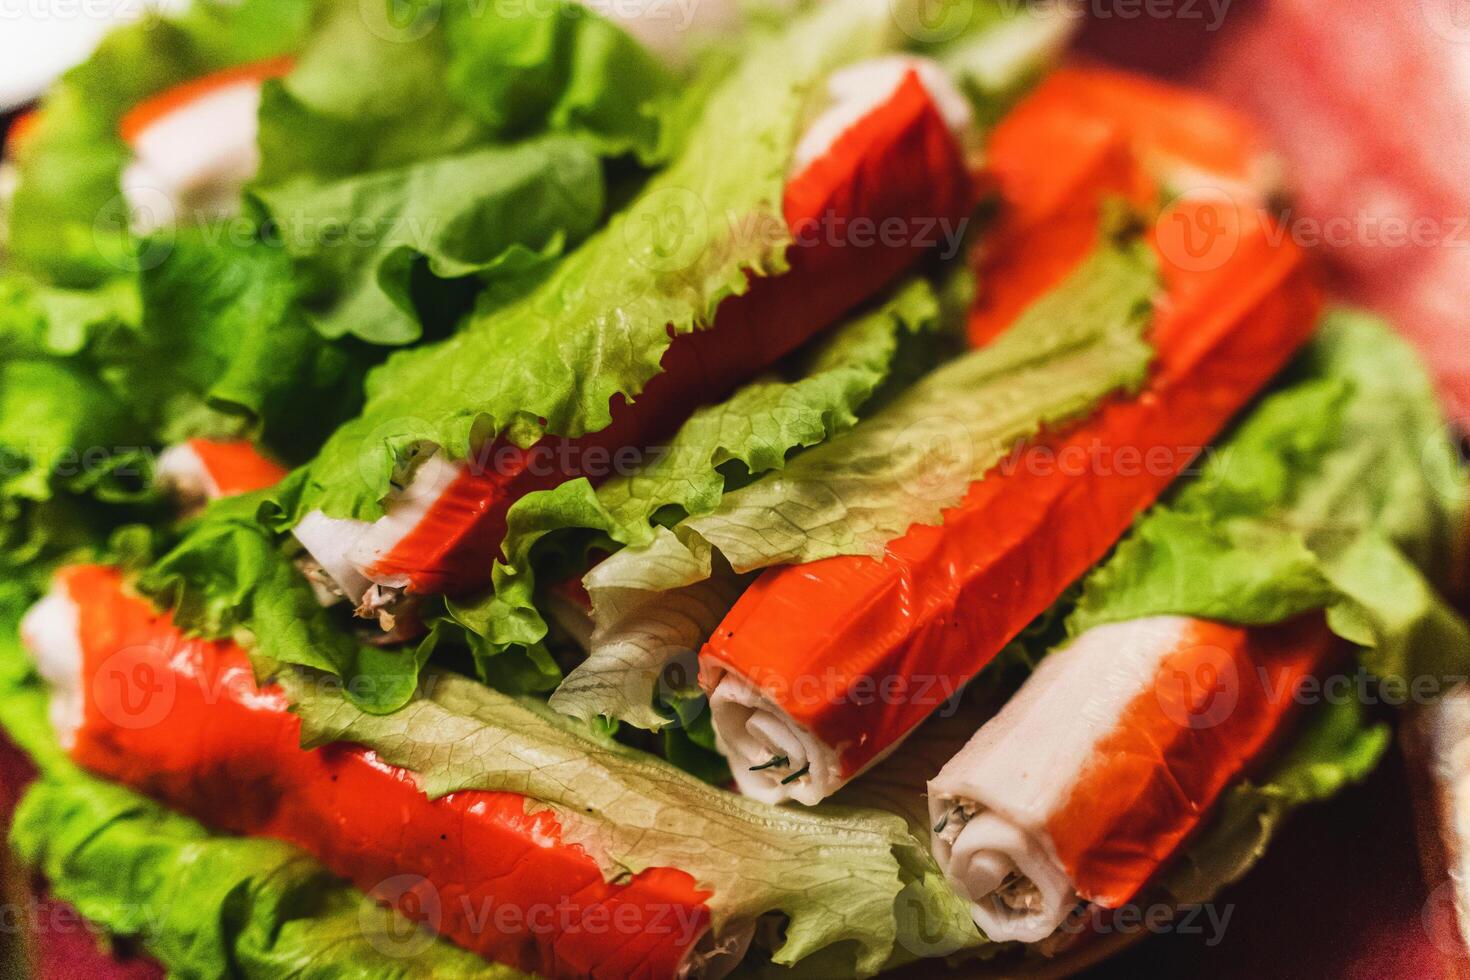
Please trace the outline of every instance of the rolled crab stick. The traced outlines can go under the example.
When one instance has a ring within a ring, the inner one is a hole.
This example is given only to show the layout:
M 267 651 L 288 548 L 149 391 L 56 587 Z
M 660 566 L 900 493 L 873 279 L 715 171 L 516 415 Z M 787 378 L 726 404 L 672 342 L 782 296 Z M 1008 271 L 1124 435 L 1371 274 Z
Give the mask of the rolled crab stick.
M 346 596 L 359 604 L 369 591 L 399 590 L 414 594 L 468 593 L 486 585 L 504 533 L 506 510 L 521 495 L 582 475 L 594 480 L 607 474 L 590 463 L 627 447 L 646 447 L 673 430 L 698 405 L 720 397 L 779 360 L 894 279 L 943 240 L 943 233 L 959 235 L 977 200 L 977 182 L 965 154 L 972 115 L 965 99 L 936 63 L 896 55 L 858 64 L 835 73 L 828 81 L 829 104 L 800 139 L 783 199 L 783 213 L 795 240 L 786 274 L 753 280 L 749 292 L 722 303 L 711 328 L 673 339 L 660 371 L 633 403 L 615 404 L 611 427 L 577 440 L 550 438 L 526 451 L 499 442 L 486 445 L 468 462 L 451 462 L 437 451 L 418 467 L 409 485 L 386 501 L 386 515 L 373 523 L 337 520 L 314 511 L 299 523 L 295 535 Z M 841 237 L 860 218 L 879 228 L 898 222 L 906 231 L 903 245 L 850 242 Z
M 450 940 L 482 955 L 549 978 L 719 976 L 740 960 L 750 933 L 740 929 L 716 943 L 703 893 L 686 872 L 664 866 L 644 869 L 617 883 L 608 883 L 595 859 L 577 845 L 563 843 L 557 818 L 548 810 L 527 813 L 527 798 L 514 793 L 467 791 L 431 800 L 420 791 L 412 773 L 387 765 L 370 752 L 344 743 L 307 751 L 299 746 L 299 723 L 278 688 L 258 688 L 245 652 L 232 642 L 190 639 L 128 589 L 119 569 L 86 564 L 61 570 L 51 593 L 26 616 L 21 632 L 53 694 L 52 718 L 73 759 L 85 768 L 153 796 L 220 830 L 285 840 L 309 852 L 331 870 L 382 899 L 384 883 L 408 883 L 385 897 Z
M 979 250 L 981 291 L 971 313 L 969 332 L 972 347 L 992 341 L 1036 297 L 1059 283 L 1085 258 L 1095 243 L 1101 203 L 1116 196 L 1141 207 L 1155 202 L 1163 190 L 1170 196 L 1226 187 L 1241 201 L 1256 197 L 1264 206 L 1275 166 L 1250 122 L 1217 101 L 1194 92 L 1128 74 L 1072 66 L 1053 73 L 997 126 L 987 144 L 987 168 L 999 185 L 1001 213 Z
M 1184 617 L 1161 617 L 1096 627 L 1046 657 L 1013 697 L 928 783 L 932 850 L 952 887 L 969 902 L 976 925 L 992 941 L 1039 942 L 1054 933 L 1083 902 L 1116 910 L 1134 898 L 1208 814 L 1219 796 L 1270 746 L 1292 712 L 1301 683 L 1325 670 L 1339 645 L 1318 616 L 1267 629 L 1248 629 Z
M 134 231 L 141 234 L 172 225 L 187 214 L 224 215 L 235 212 L 241 187 L 255 175 L 259 165 L 257 116 L 262 82 L 289 73 L 294 60 L 285 57 L 246 64 L 211 74 L 162 91 L 134 107 L 121 118 L 119 134 L 134 156 L 120 179 Z
M 163 487 L 175 495 L 186 510 L 192 510 L 218 498 L 246 493 L 273 486 L 286 476 L 286 469 L 265 456 L 248 440 L 223 441 L 193 438 L 169 447 L 159 455 L 155 469 L 155 479 Z
M 1151 333 L 1157 361 L 1140 395 L 1107 403 L 1089 419 L 1041 441 L 976 483 L 938 526 L 917 526 L 887 546 L 882 558 L 844 557 L 767 571 L 743 594 L 700 652 L 700 683 L 710 697 L 714 730 L 742 791 L 762 800 L 817 803 L 882 757 L 1105 554 L 1130 525 L 1311 336 L 1321 305 L 1320 294 L 1301 251 L 1226 201 L 1185 201 L 1153 234 L 1167 291 Z M 1230 234 L 1202 264 L 1188 260 L 1198 228 L 1222 227 Z

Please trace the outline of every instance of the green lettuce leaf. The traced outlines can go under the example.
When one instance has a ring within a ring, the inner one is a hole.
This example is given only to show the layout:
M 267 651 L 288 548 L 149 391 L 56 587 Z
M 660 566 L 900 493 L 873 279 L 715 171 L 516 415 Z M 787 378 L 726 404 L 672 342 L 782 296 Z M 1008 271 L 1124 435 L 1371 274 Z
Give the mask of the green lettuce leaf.
M 636 153 L 645 164 L 665 159 L 679 110 L 680 79 L 656 63 L 624 31 L 574 3 L 559 0 L 523 5 L 485 5 L 466 0 L 447 0 L 408 8 L 334 0 L 323 4 L 293 73 L 264 87 L 260 117 L 262 164 L 257 184 L 268 186 L 293 178 L 334 179 L 402 166 L 462 152 L 492 141 L 516 140 L 547 132 L 581 136 L 603 156 Z
M 483 8 L 467 2 L 445 5 L 445 31 L 451 56 L 447 75 L 449 91 L 487 131 L 503 139 L 543 131 L 582 135 L 607 157 L 633 153 L 646 165 L 663 161 L 672 150 L 672 126 L 680 109 L 679 78 L 622 29 L 591 10 L 569 2 Z
M 309 456 L 337 423 L 357 411 L 370 354 L 347 343 L 330 344 L 315 331 L 299 309 L 291 264 L 283 250 L 253 239 L 235 241 L 222 225 L 180 230 L 170 244 L 166 259 L 139 274 L 144 315 L 135 329 L 114 331 L 99 341 L 92 355 L 116 396 L 148 423 L 155 442 L 170 443 L 197 436 L 251 436 L 288 460 Z
M 0 729 L 38 765 L 43 777 L 28 790 L 14 816 L 10 841 L 21 861 L 46 876 L 53 894 L 76 907 L 85 919 L 115 936 L 134 937 L 176 977 L 202 977 L 463 977 L 519 978 L 521 974 L 423 934 L 392 910 L 384 908 L 331 875 L 303 853 L 281 842 L 212 834 L 198 824 L 128 790 L 81 772 L 58 744 L 47 715 L 48 696 L 19 641 L 18 621 L 36 593 L 8 576 L 0 581 Z
M 942 316 L 940 300 L 927 280 L 915 277 L 870 311 L 858 315 L 817 341 L 790 372 L 790 380 L 774 375 L 747 385 L 725 401 L 697 410 L 646 466 L 613 477 L 596 490 L 585 478 L 525 497 L 510 508 L 504 552 L 508 558 L 495 569 L 493 593 L 475 603 L 451 603 L 452 617 L 476 636 L 482 656 L 494 656 L 511 647 L 534 648 L 547 631 L 536 606 L 534 556 L 570 530 L 594 531 L 622 545 L 646 544 L 653 540 L 656 524 L 714 510 L 728 486 L 785 465 L 787 455 L 851 428 L 868 402 L 883 388 L 899 388 L 950 350 L 961 316 Z M 652 728 L 662 727 L 650 701 L 654 681 L 666 658 L 661 651 L 646 651 L 644 685 L 622 677 L 633 649 L 620 641 L 640 636 L 640 627 L 620 628 L 606 608 L 598 618 L 605 628 L 598 652 L 582 668 L 574 689 L 616 691 L 630 697 L 597 713 L 581 694 L 563 691 L 564 706 L 580 716 L 601 713 Z M 960 272 L 953 277 L 961 286 L 970 277 Z M 609 669 L 619 677 L 602 676 Z
M 9 212 L 9 251 L 17 266 L 63 286 L 91 286 L 148 264 L 152 255 L 141 252 L 128 231 L 127 210 L 118 181 L 128 153 L 118 134 L 119 121 L 128 109 L 165 88 L 232 65 L 276 56 L 294 50 L 305 33 L 311 12 L 311 0 L 199 0 L 178 17 L 148 16 L 109 35 L 90 59 L 64 76 L 45 97 L 40 117 L 18 161 L 20 181 Z
M 86 920 L 119 937 L 135 937 L 174 977 L 311 978 L 522 978 L 523 974 L 432 937 L 391 909 L 380 905 L 333 876 L 302 851 L 275 840 L 219 835 L 128 790 L 75 771 L 62 778 L 43 778 L 27 792 L 15 814 L 10 840 L 21 860 L 45 874 L 55 895 L 74 906 Z
M 147 488 L 149 440 L 146 428 L 110 394 L 94 373 L 76 360 L 41 354 L 0 360 L 0 499 L 14 497 L 35 501 L 49 500 L 59 489 L 117 499 L 131 497 Z
M 602 582 L 655 592 L 684 587 L 709 577 L 717 551 L 737 573 L 847 554 L 875 554 L 914 524 L 935 522 L 1020 441 L 1086 414 L 1108 394 L 1137 390 L 1144 380 L 1153 352 L 1142 336 L 1151 314 L 1156 279 L 1150 253 L 1135 240 L 1105 243 L 1068 280 L 1028 309 L 996 343 L 953 360 L 894 398 L 880 413 L 793 459 L 781 470 L 725 495 L 713 512 L 658 530 L 650 546 L 620 550 L 597 569 Z
M 1074 634 L 1103 623 L 1161 614 L 1191 615 L 1247 624 L 1275 623 L 1298 614 L 1325 609 L 1333 631 L 1363 648 L 1363 663 L 1381 677 L 1401 679 L 1424 674 L 1463 674 L 1470 666 L 1470 628 L 1434 589 L 1461 561 L 1467 478 L 1439 412 L 1428 376 L 1408 346 L 1375 319 L 1340 311 L 1327 317 L 1317 338 L 1292 370 L 1285 386 L 1267 397 L 1212 454 L 1195 479 L 1137 523 L 1109 562 L 1090 574 L 1069 627 Z
M 69 289 L 53 287 L 20 274 L 8 274 L 0 278 L 0 358 L 42 352 L 64 357 L 78 354 L 98 337 L 113 329 L 137 323 L 141 315 L 136 281 L 126 278 L 113 280 L 96 289 Z
M 371 376 L 365 413 L 338 431 L 312 465 L 307 485 L 279 525 L 289 528 L 305 513 L 320 508 L 331 516 L 372 520 L 379 516 L 400 456 L 423 439 L 437 444 L 455 459 L 502 433 L 523 447 L 547 432 L 575 436 L 607 426 L 614 397 L 634 397 L 656 372 L 671 335 L 706 326 L 721 299 L 747 289 L 749 277 L 782 272 L 788 233 L 779 213 L 786 171 L 803 111 L 815 85 L 836 66 L 895 47 L 895 30 L 889 15 L 857 0 L 839 0 L 753 50 L 711 96 L 682 153 L 599 233 L 561 262 L 539 286 L 517 303 L 484 305 L 453 338 L 397 354 Z
M 413 701 L 392 716 L 373 716 L 361 712 L 342 696 L 299 674 L 287 673 L 281 680 L 302 720 L 304 745 L 348 741 L 369 747 L 389 763 L 413 770 L 431 797 L 469 788 L 521 792 L 554 811 L 566 842 L 580 845 L 598 860 L 609 880 L 653 866 L 679 866 L 713 894 L 708 902 L 716 929 L 728 922 L 750 922 L 769 912 L 783 912 L 788 921 L 773 960 L 788 965 L 835 944 L 853 944 L 858 974 L 873 974 L 889 959 L 900 934 L 896 906 L 913 862 L 922 863 L 926 844 L 909 833 L 902 819 L 882 813 L 833 807 L 777 808 L 711 787 L 672 766 L 561 717 L 538 702 L 511 698 L 458 675 L 430 674 Z
M 136 586 L 163 608 L 172 608 L 175 622 L 187 632 L 211 637 L 234 636 L 248 652 L 260 678 L 268 677 L 282 664 L 296 664 L 328 672 L 341 679 L 348 697 L 363 710 L 380 713 L 395 711 L 407 702 L 417 685 L 419 673 L 438 640 L 432 632 L 413 649 L 382 648 L 362 641 L 321 606 L 307 581 L 279 546 L 273 535 L 256 518 L 263 492 L 215 501 L 186 533 L 182 541 L 145 571 Z
M 422 332 L 410 289 L 412 274 L 421 263 L 440 280 L 471 276 L 519 278 L 559 255 L 565 244 L 581 239 L 600 222 L 604 203 L 601 164 L 582 140 L 556 135 L 503 147 L 487 147 L 399 168 L 323 183 L 303 177 L 255 191 L 273 231 L 294 261 L 313 325 L 326 337 L 355 336 L 372 343 L 399 345 L 418 340 Z
M 317 5 L 311 31 L 302 44 L 292 73 L 263 85 L 259 122 L 261 164 L 256 183 L 266 187 L 292 178 L 330 180 L 388 168 L 394 168 L 465 150 L 486 141 L 484 129 L 451 95 L 446 85 L 449 56 L 440 19 L 445 4 L 401 5 L 351 0 L 325 0 Z

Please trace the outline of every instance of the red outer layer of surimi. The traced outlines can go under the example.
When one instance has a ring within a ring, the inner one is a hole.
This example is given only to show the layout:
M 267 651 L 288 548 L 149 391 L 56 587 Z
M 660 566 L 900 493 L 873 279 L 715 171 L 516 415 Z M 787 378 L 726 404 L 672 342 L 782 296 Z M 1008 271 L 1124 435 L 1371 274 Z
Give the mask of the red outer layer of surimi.
M 977 482 L 939 526 L 916 527 L 889 545 L 884 558 L 844 557 L 768 571 L 745 593 L 701 653 L 701 664 L 732 669 L 763 689 L 798 723 L 841 752 L 842 775 L 854 775 L 902 738 L 1105 554 L 1135 519 L 1310 336 L 1322 301 L 1300 251 L 1226 202 L 1192 201 L 1166 214 L 1155 235 L 1168 292 L 1152 333 L 1157 359 L 1151 380 L 1137 398 L 1109 402 L 1084 423 L 1040 443 Z M 874 682 L 885 697 L 865 696 Z M 1226 230 L 1200 239 L 1200 230 Z
M 122 117 L 119 124 L 119 134 L 124 141 L 131 144 L 149 127 L 172 112 L 220 89 L 242 82 L 251 81 L 258 82 L 287 75 L 294 66 L 294 57 L 284 56 L 235 66 L 165 89 L 135 106 Z
M 1116 196 L 1143 207 L 1157 190 L 1139 163 L 1121 126 L 1107 119 L 1026 101 L 1016 108 L 993 132 L 987 148 L 987 166 L 999 186 L 1001 210 L 994 228 L 984 237 L 978 258 L 979 293 L 970 314 L 968 332 L 971 346 L 981 346 L 997 337 L 1032 301 L 1060 283 L 1097 246 L 1103 202 Z
M 1027 98 L 1034 112 L 1083 114 L 1095 118 L 1112 120 L 1126 130 L 1132 143 L 1144 154 L 1149 165 L 1174 161 L 1226 180 L 1249 183 L 1261 176 L 1260 169 L 1268 154 L 1260 132 L 1250 119 L 1213 97 L 1179 87 L 1163 84 L 1141 75 L 1093 67 L 1067 67 L 1054 72 Z
M 505 512 L 519 496 L 583 475 L 595 482 L 610 471 L 605 457 L 599 467 L 589 451 L 611 454 L 624 447 L 645 447 L 668 435 L 698 406 L 716 399 L 769 367 L 896 278 L 940 240 L 940 220 L 955 229 L 975 207 L 976 182 L 955 139 L 916 74 L 911 72 L 886 103 L 843 134 L 829 151 L 788 183 L 782 213 L 796 236 L 787 274 L 753 280 L 749 292 L 721 303 L 712 328 L 675 338 L 663 359 L 662 370 L 632 404 L 615 404 L 611 427 L 574 441 L 551 439 L 527 453 L 502 444 L 488 447 L 395 549 L 367 571 L 373 579 L 404 578 L 417 593 L 466 592 L 484 586 L 503 539 Z M 853 220 L 902 221 L 908 245 L 893 247 L 846 238 Z
M 1082 773 L 1066 802 L 1047 822 L 1048 834 L 1079 895 L 1106 908 L 1118 908 L 1131 900 L 1198 825 L 1201 816 L 1272 742 L 1294 707 L 1301 683 L 1325 668 L 1339 644 L 1320 617 L 1309 617 L 1273 628 L 1251 630 L 1200 620 L 1190 623 L 1187 640 L 1164 658 L 1152 685 L 1125 708 L 1114 731 L 1099 742 L 1093 752 L 1094 763 Z
M 706 898 L 686 872 L 668 868 L 650 868 L 617 885 L 606 883 L 597 864 L 579 846 L 561 843 L 559 823 L 549 811 L 526 814 L 526 798 L 512 793 L 465 791 L 431 801 L 418 790 L 412 774 L 385 764 L 370 752 L 340 744 L 306 752 L 298 746 L 299 723 L 276 688 L 257 689 L 245 653 L 234 643 L 186 639 L 165 616 L 127 591 L 120 571 L 100 566 L 78 566 L 62 571 L 59 581 L 79 607 L 87 711 L 72 756 L 87 769 L 145 792 L 219 829 L 281 839 L 301 847 L 369 893 L 384 897 L 455 942 L 490 958 L 549 977 L 671 977 L 709 922 Z
M 188 441 L 190 447 L 206 469 L 220 496 L 232 496 L 273 486 L 286 476 L 287 471 L 278 464 L 262 455 L 249 440 L 219 441 L 196 438 Z
M 1150 203 L 1170 169 L 1182 167 L 1202 175 L 1216 174 L 1233 183 L 1251 183 L 1265 156 L 1259 136 L 1245 119 L 1213 99 L 1137 76 L 1099 69 L 1074 67 L 1056 71 L 996 127 L 987 147 L 987 164 L 1000 186 L 1002 209 L 995 229 L 985 239 L 980 271 L 981 291 L 968 328 L 972 345 L 979 346 L 996 337 L 1030 301 L 1061 282 L 1083 259 L 1096 241 L 1100 202 L 1115 195 L 1142 207 Z

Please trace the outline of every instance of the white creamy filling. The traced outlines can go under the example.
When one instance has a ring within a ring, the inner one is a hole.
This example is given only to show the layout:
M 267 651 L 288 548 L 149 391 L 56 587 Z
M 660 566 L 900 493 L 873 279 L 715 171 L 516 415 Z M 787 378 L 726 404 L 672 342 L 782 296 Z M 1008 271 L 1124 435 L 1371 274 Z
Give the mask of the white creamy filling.
M 79 607 L 62 586 L 56 584 L 49 593 L 32 607 L 23 618 L 20 630 L 23 643 L 33 658 L 38 672 L 50 687 L 49 718 L 63 748 L 70 749 L 75 743 L 76 734 L 84 719 L 84 693 L 82 681 L 83 653 L 80 636 Z
M 237 211 L 240 188 L 258 171 L 257 116 L 260 99 L 260 82 L 243 80 L 207 94 L 164 115 L 134 137 L 132 144 L 134 159 L 124 171 L 120 182 L 129 207 L 131 227 L 142 235 L 177 223 L 182 216 L 193 215 L 212 217 L 232 215 Z
M 857 63 L 833 73 L 827 81 L 828 105 L 804 131 L 793 156 L 792 175 L 799 174 L 829 151 L 842 135 L 889 101 L 910 72 L 914 71 L 961 148 L 968 144 L 973 130 L 973 116 L 970 103 L 939 64 L 929 59 L 905 55 L 892 55 Z
M 838 752 L 791 719 L 789 715 L 748 680 L 728 670 L 718 680 L 708 697 L 718 749 L 725 755 L 741 793 L 771 805 L 791 800 L 815 806 L 843 785 Z

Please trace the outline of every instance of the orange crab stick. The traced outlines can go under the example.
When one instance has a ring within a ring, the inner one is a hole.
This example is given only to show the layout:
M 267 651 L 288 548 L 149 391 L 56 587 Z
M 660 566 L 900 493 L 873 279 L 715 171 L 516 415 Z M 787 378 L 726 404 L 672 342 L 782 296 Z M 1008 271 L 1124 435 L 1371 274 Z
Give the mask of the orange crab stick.
M 246 440 L 221 441 L 193 438 L 170 447 L 159 456 L 156 468 L 156 481 L 175 494 L 186 508 L 193 508 L 218 498 L 246 493 L 273 486 L 286 476 L 286 469 L 261 454 L 254 444 Z
M 1233 184 L 1240 190 L 1269 191 L 1274 169 L 1273 159 L 1256 124 L 1214 97 L 1156 81 L 1140 75 L 1101 68 L 1071 66 L 1053 72 L 1028 99 L 1036 112 L 1078 112 L 1097 118 L 1111 119 L 1126 129 L 1130 142 L 1142 152 L 1149 171 L 1182 179 L 1202 179 L 1215 184 Z
M 1060 282 L 1081 263 L 1095 242 L 1101 202 L 1114 196 L 1145 207 L 1165 188 L 1175 193 L 1230 187 L 1237 197 L 1248 198 L 1253 187 L 1260 191 L 1272 168 L 1259 134 L 1244 117 L 1197 93 L 1126 74 L 1099 69 L 1071 67 L 1055 72 L 997 126 L 987 145 L 987 166 L 999 185 L 1001 209 L 995 229 L 985 238 L 979 256 L 981 291 L 971 313 L 969 332 L 972 346 L 982 346 L 1004 330 L 1031 301 Z
M 1122 127 L 1114 121 L 1070 109 L 1060 110 L 1028 101 L 1019 106 L 994 130 L 987 148 L 987 168 L 997 182 L 1001 209 L 995 227 L 985 236 L 978 251 L 979 292 L 970 314 L 968 329 L 971 346 L 984 346 L 1006 329 L 1033 300 L 1061 283 L 1095 247 L 1103 203 L 1114 196 L 1144 207 L 1156 192 L 1153 180 L 1143 170 Z
M 958 247 L 965 221 L 976 203 L 976 182 L 967 164 L 964 133 L 971 123 L 966 101 L 934 63 L 912 58 L 886 58 L 851 66 L 830 79 L 832 103 L 801 139 L 784 196 L 784 216 L 794 238 L 786 274 L 753 280 L 749 291 L 720 305 L 713 328 L 675 338 L 662 361 L 662 370 L 632 404 L 617 403 L 611 427 L 578 440 L 549 439 L 527 451 L 499 443 L 486 447 L 472 463 L 450 463 L 437 454 L 419 468 L 411 485 L 388 502 L 386 516 L 373 524 L 332 520 L 314 512 L 297 527 L 296 535 L 347 596 L 357 601 L 374 585 L 420 594 L 472 592 L 486 585 L 504 535 L 506 510 L 522 495 L 583 475 L 596 482 L 610 474 L 608 462 L 624 449 L 650 446 L 673 430 L 697 406 L 720 397 L 785 356 L 937 248 Z
M 1249 630 L 1198 619 L 1159 617 L 1094 628 L 1046 658 L 999 713 L 985 724 L 928 784 L 933 852 L 951 885 L 969 901 L 976 924 L 993 941 L 1039 942 L 1052 934 L 1082 902 L 1116 910 L 1135 896 L 1199 824 L 1222 793 L 1267 748 L 1290 714 L 1303 681 L 1324 671 L 1338 645 L 1319 616 L 1273 628 Z
M 918 526 L 889 544 L 881 558 L 843 557 L 765 572 L 743 595 L 701 651 L 701 684 L 710 695 L 714 727 L 743 791 L 763 799 L 816 803 L 878 759 L 989 662 L 1002 647 L 1096 562 L 1312 333 L 1322 300 L 1301 252 L 1229 201 L 1191 200 L 1167 212 L 1153 236 L 1167 290 L 1151 335 L 1157 358 L 1152 377 L 1138 397 L 1108 403 L 1087 421 L 1029 446 L 980 480 L 937 526 Z
M 431 800 L 419 790 L 413 774 L 384 763 L 372 753 L 343 743 L 308 751 L 299 747 L 299 723 L 278 688 L 258 688 L 245 653 L 232 642 L 191 639 L 128 590 L 118 569 L 77 565 L 59 573 L 52 593 L 27 616 L 22 632 L 53 692 L 53 718 L 74 759 L 89 770 L 147 793 L 221 830 L 285 840 L 306 850 L 335 872 L 469 950 L 545 977 L 670 978 L 703 969 L 717 975 L 744 952 L 738 941 L 725 958 L 713 953 L 706 897 L 686 872 L 666 867 L 645 868 L 617 883 L 608 883 L 595 859 L 579 846 L 565 843 L 552 811 L 527 812 L 527 799 L 515 793 L 470 791 Z
M 174 223 L 185 214 L 223 215 L 234 212 L 241 186 L 254 176 L 259 164 L 256 136 L 261 83 L 291 71 L 294 59 L 283 57 L 238 66 L 167 89 L 134 107 L 120 120 L 119 135 L 134 153 L 122 176 L 122 187 L 129 204 L 134 230 L 142 234 Z

